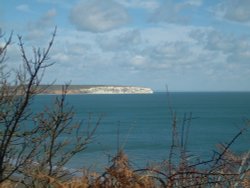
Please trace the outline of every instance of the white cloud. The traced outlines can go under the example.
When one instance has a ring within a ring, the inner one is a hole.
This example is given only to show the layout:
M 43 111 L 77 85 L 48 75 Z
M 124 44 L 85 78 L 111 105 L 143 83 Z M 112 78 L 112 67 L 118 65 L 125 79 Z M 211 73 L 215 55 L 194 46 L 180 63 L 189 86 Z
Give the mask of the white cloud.
M 188 0 L 184 3 L 191 5 L 192 6 L 201 6 L 203 2 L 203 0 Z
M 70 18 L 71 23 L 76 26 L 77 29 L 81 31 L 99 32 L 103 32 L 108 31 L 123 25 L 127 23 L 129 21 L 129 17 L 125 9 L 119 4 L 111 0 L 102 1 L 96 0 L 89 1 L 85 0 L 86 1 L 81 1 L 80 3 L 75 5 L 71 11 Z
M 199 54 L 200 52 L 195 45 L 196 41 L 189 36 L 189 33 L 195 28 L 175 25 L 166 25 L 168 26 L 151 29 L 151 28 L 138 30 L 124 29 L 116 30 L 111 32 L 103 33 L 97 37 L 96 44 L 103 50 L 99 52 L 101 57 L 105 54 L 109 56 L 110 64 L 116 64 L 125 69 L 132 70 L 135 72 L 148 70 L 154 71 L 165 70 L 170 71 L 176 69 L 189 68 L 193 65 L 196 66 L 197 62 L 196 60 L 200 58 Z M 96 47 L 93 48 L 96 50 Z
M 195 77 L 199 74 L 201 79 L 200 82 L 210 80 L 211 84 L 223 79 L 225 83 L 232 78 L 232 76 L 241 72 L 242 75 L 247 75 L 247 70 L 249 70 L 249 65 L 245 62 L 250 61 L 249 47 L 250 41 L 248 37 L 240 37 L 233 35 L 223 35 L 219 32 L 208 28 L 204 28 L 186 27 L 179 25 L 169 25 L 165 27 L 143 29 L 139 30 L 121 29 L 103 33 L 96 33 L 67 30 L 59 30 L 51 55 L 51 61 L 56 62 L 54 66 L 48 69 L 48 73 L 46 79 L 56 79 L 66 81 L 72 80 L 72 83 L 85 84 L 83 83 L 94 84 L 106 83 L 109 84 L 123 84 L 134 83 L 133 79 L 137 79 L 137 83 L 142 83 L 146 80 L 152 84 L 161 83 L 160 78 L 169 77 L 173 82 L 177 75 L 181 85 L 182 78 L 189 77 L 190 82 L 195 81 Z
M 206 36 L 206 43 L 205 47 L 210 50 L 221 51 L 226 53 L 229 52 L 233 51 L 235 48 L 235 40 L 231 35 L 231 37 L 224 35 L 221 33 L 217 31 L 210 31 L 212 32 L 208 32 Z
M 135 56 L 131 58 L 131 64 L 137 66 L 142 66 L 148 64 L 147 59 L 147 58 L 141 55 L 135 55 Z
M 54 18 L 56 17 L 57 13 L 56 9 L 51 9 L 49 10 L 42 15 L 38 20 L 29 24 L 30 28 L 35 29 L 35 28 L 38 29 L 42 29 L 47 28 L 53 26 L 54 26 Z
M 117 2 L 124 6 L 128 8 L 138 8 L 145 9 L 151 11 L 152 11 L 159 7 L 160 5 L 158 1 L 156 0 L 142 0 L 144 1 L 140 0 L 116 0 L 116 2 Z
M 142 50 L 140 54 L 144 59 L 144 63 L 142 63 L 132 64 L 139 69 L 158 70 L 164 69 L 168 71 L 173 71 L 180 68 L 187 68 L 186 64 L 187 65 L 190 64 L 195 65 L 196 61 L 195 60 L 196 56 L 194 56 L 192 50 L 188 49 L 190 48 L 190 44 L 185 42 L 181 42 L 177 41 L 173 42 L 166 42 L 168 41 L 155 45 L 149 46 Z
M 65 14 L 67 10 L 67 13 L 72 6 L 72 1 L 74 1 L 74 0 L 71 1 L 67 0 L 35 0 L 40 4 L 36 6 L 44 6 L 44 4 L 52 5 L 58 9 L 59 10 L 64 12 Z M 62 10 L 63 9 L 65 10 Z
M 97 37 L 97 42 L 100 46 L 103 51 L 109 51 L 126 50 L 130 51 L 136 48 L 141 42 L 141 35 L 139 30 L 127 30 L 125 31 L 119 32 L 114 34 L 110 33 L 109 35 L 104 35 Z
M 215 11 L 216 11 L 217 16 L 221 17 L 230 21 L 240 22 L 241 23 L 245 23 L 250 22 L 250 10 L 249 12 L 250 6 L 250 1 L 248 0 L 224 0 L 222 3 L 217 6 Z
M 150 43 L 154 43 L 156 44 L 165 41 L 173 42 L 176 41 L 190 41 L 189 33 L 194 29 L 197 27 L 185 26 L 178 25 L 172 24 L 167 24 L 163 26 L 156 28 L 150 28 L 144 31 L 142 37 L 146 37 Z
M 230 35 L 213 30 L 214 31 L 204 31 L 202 32 L 198 30 L 193 32 L 192 31 L 191 36 L 199 42 L 204 51 L 209 51 L 218 53 L 215 57 L 214 55 L 213 58 L 217 59 L 219 55 L 224 56 L 224 60 L 219 63 L 224 63 L 225 69 L 231 68 L 230 64 L 235 64 L 239 67 L 248 66 L 250 61 L 250 36 L 244 36 Z M 241 70 L 244 71 L 246 70 Z
M 36 40 L 40 38 L 43 38 L 46 34 L 41 29 L 35 28 L 31 27 L 33 28 L 30 28 L 30 29 L 25 36 L 25 39 L 28 40 Z
M 22 60 L 20 56 L 20 54 L 19 49 L 17 45 L 16 45 L 13 44 L 9 45 L 7 49 L 6 60 L 6 64 L 8 69 L 18 69 L 16 68 L 20 67 Z
M 27 32 L 28 34 L 24 37 L 28 40 L 37 40 L 45 37 L 46 35 L 47 37 L 47 29 L 51 30 L 50 31 L 55 27 L 54 18 L 56 17 L 57 13 L 56 9 L 50 9 L 42 15 L 39 19 L 34 22 L 29 23 L 28 26 L 29 30 Z
M 227 61 L 230 63 L 233 63 L 238 65 L 239 66 L 244 67 L 248 69 L 250 69 L 250 64 L 249 66 L 250 59 L 250 55 L 249 50 L 250 52 L 250 46 L 247 46 L 249 47 L 245 49 L 240 51 L 238 50 L 233 53 L 231 53 L 228 57 Z
M 57 13 L 56 9 L 51 9 L 49 10 L 37 21 L 36 26 L 39 27 L 43 28 L 46 27 L 53 25 L 53 21 L 54 17 L 58 14 Z
M 24 12 L 30 12 L 30 8 L 28 4 L 23 4 L 19 5 L 15 8 L 18 10 Z
M 96 38 L 96 34 L 77 32 L 68 34 L 71 38 L 64 36 L 64 40 L 68 41 L 66 45 L 68 50 L 66 51 L 73 57 L 73 62 L 83 61 L 83 57 L 96 56 L 95 60 L 86 58 L 84 62 L 88 62 L 86 66 L 92 66 L 96 65 L 100 68 L 100 65 L 117 66 L 121 66 L 119 68 L 137 71 L 140 70 L 153 70 L 151 71 L 167 69 L 170 71 L 176 68 L 181 69 L 181 66 L 185 67 L 189 67 L 197 62 L 198 55 L 194 55 L 197 50 L 194 45 L 194 40 L 189 36 L 189 32 L 193 29 L 192 27 L 184 29 L 184 26 L 168 26 L 167 28 L 147 29 L 141 30 L 121 29 L 100 34 Z M 92 44 L 91 45 L 91 49 L 87 48 L 83 53 L 82 49 L 83 45 L 79 40 Z M 79 51 L 79 58 L 76 57 L 75 51 Z M 180 33 L 176 31 L 181 29 L 179 28 L 183 28 Z M 59 46 L 65 46 L 64 44 Z
M 66 63 L 70 62 L 71 58 L 69 55 L 61 52 L 58 53 L 54 54 L 53 54 L 51 58 L 54 60 L 56 61 L 54 62 L 60 62 L 58 63 L 62 62 L 66 62 Z
M 48 73 L 45 79 L 49 80 L 72 81 L 72 83 L 120 84 L 133 83 L 138 83 L 159 87 L 160 83 L 177 83 L 179 88 L 192 87 L 193 83 L 198 85 L 193 87 L 198 88 L 208 81 L 211 89 L 224 84 L 239 83 L 241 79 L 248 88 L 250 77 L 250 36 L 240 36 L 241 33 L 246 33 L 250 22 L 250 0 L 224 0 L 207 2 L 202 0 L 81 0 L 34 0 L 32 5 L 26 2 L 20 3 L 10 9 L 15 15 L 24 16 L 19 18 L 9 17 L 3 18 L 4 24 L 12 28 L 20 34 L 24 34 L 25 46 L 46 47 L 55 24 L 58 25 L 58 31 L 51 52 L 49 61 L 57 63 L 52 67 L 48 68 Z M 17 67 L 21 61 L 18 51 L 17 41 L 13 41 L 17 49 L 11 47 L 8 53 L 10 67 Z M 216 12 L 221 22 L 215 19 L 208 11 L 209 7 L 217 7 Z M 42 12 L 49 7 L 55 8 Z M 230 23 L 230 21 L 247 24 Z M 188 22 L 194 17 L 194 22 Z M 32 49 L 27 54 L 32 54 Z M 151 23 L 147 22 L 151 18 Z M 72 25 L 68 25 L 70 20 Z M 31 14 L 27 15 L 28 10 Z
M 177 3 L 176 1 L 172 0 L 167 0 L 163 2 L 154 12 L 149 20 L 151 22 L 162 22 L 175 23 L 179 23 L 184 24 L 188 22 L 192 15 L 190 10 L 193 8 L 194 8 L 198 7 L 202 5 L 202 1 L 200 0 L 197 1 L 191 0 L 180 2 Z M 188 11 L 189 11 L 189 15 L 184 13 Z
M 55 9 L 51 9 L 48 11 L 47 12 L 44 17 L 46 20 L 46 18 L 50 19 L 51 17 L 55 17 L 57 13 Z
M 42 3 L 49 3 L 60 4 L 60 3 L 68 1 L 69 0 L 36 0 L 37 2 Z

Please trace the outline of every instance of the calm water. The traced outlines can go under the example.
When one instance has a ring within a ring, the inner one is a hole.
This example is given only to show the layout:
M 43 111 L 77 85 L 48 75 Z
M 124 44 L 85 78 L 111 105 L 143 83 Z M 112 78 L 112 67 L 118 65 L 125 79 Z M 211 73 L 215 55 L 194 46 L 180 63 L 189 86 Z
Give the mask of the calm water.
M 212 155 L 217 143 L 225 143 L 230 141 L 240 128 L 244 127 L 248 118 L 250 119 L 250 92 L 214 93 L 207 92 L 201 93 L 193 93 L 177 92 L 168 94 L 164 93 L 157 93 L 150 95 L 72 95 L 68 96 L 68 103 L 75 107 L 76 114 L 75 119 L 87 121 L 90 113 L 94 124 L 100 116 L 103 116 L 99 127 L 92 142 L 85 151 L 77 155 L 68 166 L 72 168 L 82 167 L 80 166 L 101 168 L 108 164 L 109 156 L 113 156 L 117 150 L 117 146 L 124 148 L 130 159 L 136 167 L 143 167 L 148 162 L 159 162 L 167 158 L 171 142 L 171 129 L 172 121 L 171 110 L 177 113 L 177 121 L 179 134 L 181 134 L 183 117 L 192 113 L 193 118 L 190 127 L 187 149 L 195 155 L 198 155 L 205 159 Z M 238 152 L 244 151 L 250 148 L 250 134 L 248 130 L 233 145 L 233 149 Z M 55 96 L 38 96 L 35 101 L 34 106 L 35 110 L 39 110 L 42 106 L 50 104 Z M 84 122 L 83 127 L 87 125 Z

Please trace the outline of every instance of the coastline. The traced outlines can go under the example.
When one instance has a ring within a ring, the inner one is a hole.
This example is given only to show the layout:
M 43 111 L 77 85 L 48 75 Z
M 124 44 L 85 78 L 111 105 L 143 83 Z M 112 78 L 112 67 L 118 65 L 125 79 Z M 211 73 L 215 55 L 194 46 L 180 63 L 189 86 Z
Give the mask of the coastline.
M 94 86 L 76 85 L 70 85 L 67 91 L 67 94 L 71 95 L 78 94 L 78 95 L 81 94 L 151 94 L 155 92 L 150 88 L 145 87 L 129 86 Z M 56 94 L 54 95 L 62 94 L 62 86 L 60 85 L 57 85 L 53 86 L 41 86 L 42 91 L 43 90 L 41 94 Z

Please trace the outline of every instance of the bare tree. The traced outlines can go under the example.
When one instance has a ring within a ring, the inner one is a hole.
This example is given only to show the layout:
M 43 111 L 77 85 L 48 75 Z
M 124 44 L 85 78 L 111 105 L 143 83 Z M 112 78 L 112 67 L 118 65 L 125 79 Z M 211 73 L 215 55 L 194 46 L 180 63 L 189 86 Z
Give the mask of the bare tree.
M 47 61 L 48 55 L 54 40 L 55 35 L 55 31 L 47 49 L 42 51 L 34 49 L 35 60 L 28 60 L 24 48 L 21 35 L 18 38 L 23 61 L 23 68 L 14 72 L 5 73 L 6 67 L 6 53 L 11 40 L 11 35 L 1 51 L 1 73 L 0 104 L 1 108 L 0 113 L 1 135 L 0 140 L 0 182 L 10 178 L 21 166 L 23 166 L 33 158 L 36 152 L 36 148 L 39 146 L 39 142 L 32 142 L 32 147 L 28 147 L 30 141 L 39 128 L 33 127 L 28 129 L 27 125 L 27 121 L 32 115 L 30 107 L 33 97 L 37 92 L 37 87 L 39 86 L 41 79 L 39 72 L 49 66 L 46 61 Z M 14 81 L 10 81 L 11 76 L 14 76 Z
M 95 124 L 94 128 L 84 133 L 79 132 L 81 123 L 73 121 L 74 114 L 73 109 L 65 104 L 65 99 L 67 92 L 67 86 L 62 89 L 62 96 L 57 98 L 53 107 L 47 107 L 44 111 L 37 113 L 32 111 L 32 103 L 35 96 L 43 91 L 40 86 L 44 73 L 45 69 L 52 65 L 49 61 L 49 55 L 56 33 L 56 27 L 47 47 L 43 49 L 39 48 L 33 48 L 33 57 L 29 58 L 24 47 L 24 44 L 21 36 L 18 36 L 19 45 L 22 59 L 23 61 L 22 68 L 18 70 L 7 72 L 6 70 L 7 62 L 6 55 L 8 47 L 11 43 L 12 35 L 5 41 L 5 45 L 0 48 L 0 63 L 1 67 L 0 72 L 0 158 L 0 183 L 6 180 L 10 179 L 14 176 L 19 176 L 32 177 L 34 176 L 33 172 L 42 173 L 45 175 L 59 177 L 66 173 L 58 175 L 61 171 L 66 163 L 77 153 L 85 149 L 93 135 L 99 122 Z M 70 143 L 68 139 L 63 140 L 59 137 L 75 133 L 75 141 Z M 29 170 L 31 166 L 33 171 Z M 0 38 L 3 39 L 3 34 Z M 70 148 L 67 150 L 64 148 Z

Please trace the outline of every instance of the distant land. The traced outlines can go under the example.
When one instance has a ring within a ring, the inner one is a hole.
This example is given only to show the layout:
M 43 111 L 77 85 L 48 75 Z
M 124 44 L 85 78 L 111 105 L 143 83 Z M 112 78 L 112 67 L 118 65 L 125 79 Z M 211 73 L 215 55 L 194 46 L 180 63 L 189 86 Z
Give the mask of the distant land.
M 153 92 L 154 91 L 150 88 L 145 87 L 129 86 L 125 86 L 105 85 L 70 85 L 68 89 L 67 95 L 68 94 L 152 94 Z M 42 91 L 42 94 L 61 94 L 62 92 L 62 85 L 50 85 L 52 86 L 45 85 L 41 85 L 39 86 Z

